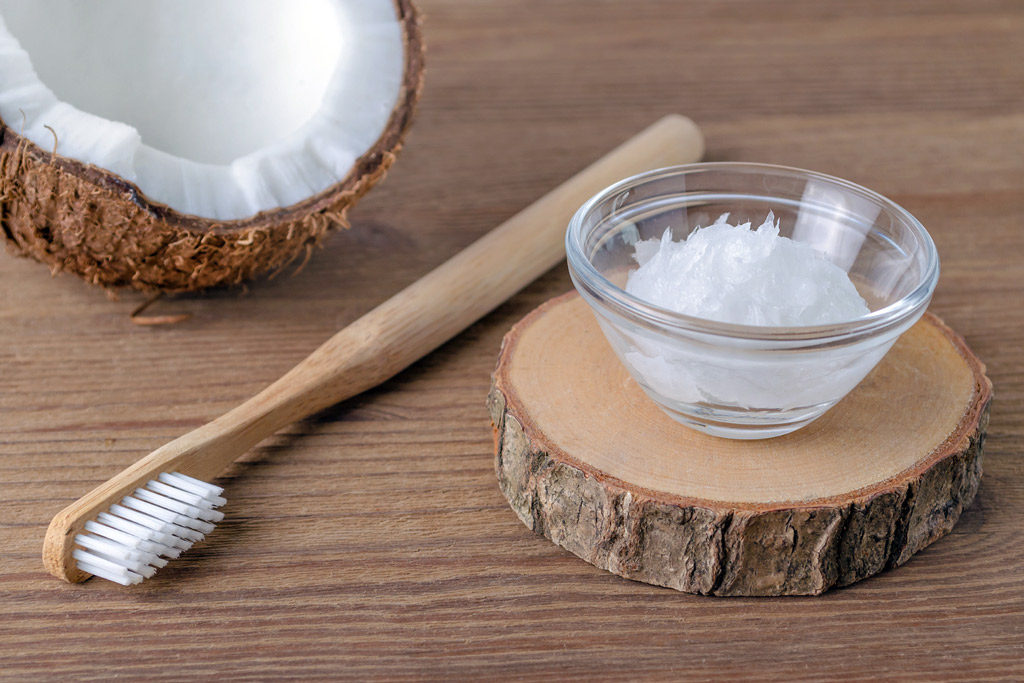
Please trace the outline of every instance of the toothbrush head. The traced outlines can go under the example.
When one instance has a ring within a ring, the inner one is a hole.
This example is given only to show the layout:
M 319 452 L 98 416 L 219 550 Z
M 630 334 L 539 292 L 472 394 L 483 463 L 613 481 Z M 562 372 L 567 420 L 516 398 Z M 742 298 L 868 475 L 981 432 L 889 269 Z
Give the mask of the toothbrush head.
M 84 532 L 74 536 L 76 546 L 71 554 L 78 570 L 127 586 L 140 583 L 147 578 L 213 530 L 215 523 L 223 519 L 223 514 L 215 509 L 227 503 L 220 495 L 224 489 L 180 473 L 163 473 L 131 493 L 84 525 Z

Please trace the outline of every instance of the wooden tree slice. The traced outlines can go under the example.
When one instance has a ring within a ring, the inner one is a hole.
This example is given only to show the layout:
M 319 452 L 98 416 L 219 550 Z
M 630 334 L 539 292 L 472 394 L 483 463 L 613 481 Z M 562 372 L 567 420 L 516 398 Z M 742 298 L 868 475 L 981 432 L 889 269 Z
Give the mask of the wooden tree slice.
M 871 374 L 837 406 L 809 426 L 787 436 L 757 441 L 724 440 L 693 431 L 668 418 L 642 391 L 617 360 L 584 302 L 574 292 L 546 303 L 515 326 L 505 338 L 488 401 L 495 429 L 496 470 L 501 490 L 524 524 L 589 562 L 623 577 L 695 593 L 721 595 L 818 595 L 834 585 L 846 585 L 907 561 L 913 554 L 948 532 L 974 497 L 980 481 L 982 452 L 992 390 L 983 366 L 958 335 L 930 313 L 904 335 Z

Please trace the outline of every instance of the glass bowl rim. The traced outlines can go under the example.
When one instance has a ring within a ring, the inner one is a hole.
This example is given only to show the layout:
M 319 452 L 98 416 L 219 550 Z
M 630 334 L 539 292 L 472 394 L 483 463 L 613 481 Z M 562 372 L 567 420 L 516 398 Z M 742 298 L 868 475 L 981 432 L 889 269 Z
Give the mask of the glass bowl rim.
M 703 162 L 666 167 L 647 171 L 623 179 L 598 192 L 580 207 L 572 217 L 566 232 L 565 245 L 568 264 L 575 283 L 580 290 L 600 299 L 604 305 L 627 317 L 637 318 L 649 325 L 684 333 L 693 333 L 738 339 L 770 341 L 812 341 L 825 342 L 870 334 L 902 322 L 923 309 L 929 302 L 938 280 L 940 266 L 937 249 L 928 231 L 909 211 L 881 194 L 852 182 L 819 172 L 781 165 L 745 162 Z M 645 301 L 627 292 L 603 276 L 586 257 L 583 247 L 584 220 L 598 205 L 625 190 L 652 180 L 685 175 L 703 171 L 751 171 L 771 175 L 821 180 L 870 200 L 900 217 L 920 241 L 925 254 L 925 268 L 919 283 L 913 290 L 898 300 L 866 315 L 844 322 L 820 325 L 786 327 L 760 326 L 721 322 L 675 312 Z

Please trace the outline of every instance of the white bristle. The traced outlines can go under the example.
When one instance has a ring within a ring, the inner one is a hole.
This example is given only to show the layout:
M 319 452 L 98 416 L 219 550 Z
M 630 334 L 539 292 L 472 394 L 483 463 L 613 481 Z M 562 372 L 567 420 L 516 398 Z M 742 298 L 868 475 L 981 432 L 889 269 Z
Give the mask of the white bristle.
M 84 550 L 76 549 L 72 554 L 75 559 L 95 565 L 104 569 L 107 573 L 121 576 L 131 579 L 135 573 L 118 563 L 110 559 L 102 557 Z
M 158 478 L 161 482 L 201 496 L 219 506 L 225 505 L 226 500 L 219 495 L 224 489 L 210 485 L 190 477 L 175 473 L 173 474 L 161 473 Z
M 143 562 L 159 568 L 167 565 L 168 560 L 151 553 L 135 550 L 130 551 L 130 559 Z
M 109 526 L 90 521 L 86 523 L 85 530 L 93 534 L 113 541 L 129 549 L 174 558 L 180 556 L 180 550 L 143 537 L 139 537 Z
M 208 501 L 203 497 L 169 485 L 153 480 L 147 483 L 147 489 L 158 493 L 191 506 L 201 509 L 209 509 L 213 507 L 212 503 Z
M 192 519 L 196 519 L 211 522 L 216 522 L 223 518 L 222 514 L 214 510 L 199 508 L 149 489 L 140 488 L 135 491 L 134 496 Z
M 204 533 L 210 533 L 213 529 L 213 525 L 198 520 L 194 520 L 166 509 L 132 497 L 126 497 L 121 501 L 122 505 L 134 509 L 158 519 L 170 522 L 187 528 L 191 528 Z
M 128 572 L 133 572 L 143 577 L 148 578 L 155 574 L 156 568 L 149 566 L 145 563 L 138 560 L 128 560 L 110 557 L 104 554 L 95 552 L 83 553 L 83 556 L 88 555 L 87 561 L 95 562 L 99 560 L 121 567 Z
M 185 541 L 174 536 L 149 529 L 143 526 L 112 515 L 108 513 L 99 513 L 98 521 L 111 527 L 137 537 L 143 537 L 153 542 L 169 547 L 176 547 L 186 549 Z
M 127 508 L 121 505 L 115 504 L 110 509 L 111 513 L 154 530 L 169 534 L 195 542 L 204 539 L 203 534 L 187 528 L 146 515 L 136 510 Z
M 78 534 L 75 538 L 76 543 L 86 549 L 99 552 L 106 556 L 115 557 L 119 557 L 125 559 L 131 558 L 134 552 L 116 543 L 100 537 L 84 534 Z
M 214 529 L 213 523 L 223 519 L 223 514 L 213 509 L 227 502 L 219 495 L 223 489 L 179 473 L 163 473 L 149 483 L 85 524 L 86 533 L 77 535 L 74 540 L 78 546 L 71 554 L 80 570 L 123 585 L 134 585 L 154 575 L 156 569 L 167 565 L 167 558 L 175 558 Z
M 109 571 L 103 567 L 92 563 L 80 557 L 76 557 L 78 569 L 91 574 L 126 586 L 135 584 L 141 582 L 142 576 L 138 582 L 128 577 L 128 572 L 121 573 Z
M 216 496 L 218 496 L 223 493 L 223 488 L 208 483 L 190 476 L 179 473 L 172 473 L 170 476 L 177 478 L 202 489 L 204 489 Z
M 134 498 L 127 498 L 121 502 L 132 508 L 162 519 L 173 519 L 175 524 L 200 532 L 204 534 L 209 533 L 213 530 L 214 526 L 207 522 L 182 515 L 176 513 L 148 502 Z

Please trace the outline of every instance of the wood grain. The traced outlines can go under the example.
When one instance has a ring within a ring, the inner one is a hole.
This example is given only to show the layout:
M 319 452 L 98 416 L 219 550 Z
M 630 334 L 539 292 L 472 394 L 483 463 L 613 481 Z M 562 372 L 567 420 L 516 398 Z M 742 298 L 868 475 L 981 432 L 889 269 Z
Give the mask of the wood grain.
M 0 255 L 0 674 L 8 679 L 226 677 L 723 679 L 734 680 L 1017 680 L 1024 665 L 1024 235 L 1024 46 L 1024 8 L 1015 0 L 858 0 L 850 2 L 495 0 L 423 0 L 429 67 L 421 110 L 399 164 L 352 216 L 353 230 L 333 237 L 302 272 L 239 289 L 160 301 L 148 313 L 192 313 L 182 325 L 140 328 L 127 318 L 140 299 L 130 294 L 115 303 L 71 277 L 52 278 L 36 263 Z M 708 159 L 784 163 L 839 175 L 888 195 L 919 217 L 934 235 L 944 270 L 931 309 L 958 331 L 987 365 L 995 386 L 981 491 L 954 531 L 899 569 L 818 598 L 723 600 L 684 595 L 613 577 L 528 532 L 509 509 L 495 483 L 485 398 L 501 338 L 515 320 L 571 284 L 560 266 L 475 326 L 387 384 L 298 425 L 255 450 L 220 480 L 228 489 L 227 519 L 212 538 L 133 592 L 96 582 L 67 586 L 46 575 L 38 559 L 43 533 L 54 513 L 143 454 L 222 413 L 278 377 L 341 327 L 404 287 L 655 118 L 672 110 L 692 116 L 708 136 Z

